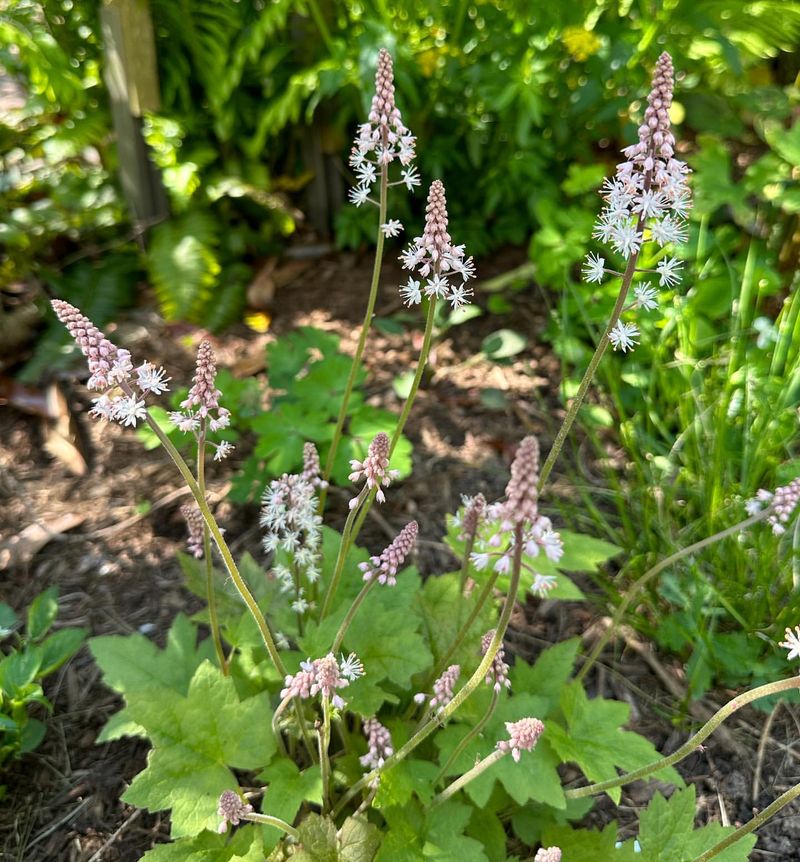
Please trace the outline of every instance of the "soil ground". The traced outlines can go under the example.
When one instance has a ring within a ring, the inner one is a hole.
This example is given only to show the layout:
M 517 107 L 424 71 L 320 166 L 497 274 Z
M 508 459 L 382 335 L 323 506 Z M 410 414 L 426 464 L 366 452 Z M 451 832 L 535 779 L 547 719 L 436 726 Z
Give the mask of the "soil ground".
M 42 588 L 58 584 L 61 608 L 58 625 L 85 625 L 96 635 L 143 631 L 160 643 L 176 613 L 197 611 L 198 603 L 184 588 L 174 552 L 184 546 L 184 526 L 178 510 L 184 497 L 177 475 L 158 453 L 145 453 L 132 432 L 89 420 L 87 392 L 76 379 L 61 376 L 90 471 L 77 478 L 44 451 L 42 421 L 7 408 L 0 411 L 0 544 L 33 523 L 48 524 L 60 515 L 82 513 L 86 519 L 74 530 L 54 537 L 31 558 L 19 561 L 0 575 L 0 599 L 22 611 Z M 524 433 L 538 433 L 546 452 L 560 414 L 557 361 L 538 337 L 546 322 L 547 298 L 533 288 L 514 296 L 513 315 L 478 318 L 449 331 L 433 352 L 432 376 L 419 398 L 406 431 L 414 444 L 414 474 L 395 488 L 380 513 L 366 524 L 360 542 L 376 552 L 411 515 L 419 521 L 421 539 L 417 564 L 425 574 L 435 573 L 451 558 L 441 542 L 445 515 L 458 507 L 461 493 L 484 492 L 490 500 L 502 494 L 514 445 Z M 7 797 L 0 804 L 0 860 L 12 862 L 133 862 L 168 835 L 168 815 L 136 811 L 119 800 L 129 780 L 144 767 L 147 745 L 130 739 L 97 746 L 95 737 L 120 702 L 101 682 L 99 671 L 85 648 L 48 682 L 46 693 L 56 705 L 42 746 L 6 770 Z M 764 714 L 745 708 L 679 768 L 699 791 L 698 822 L 743 823 L 800 779 L 800 715 L 795 707 L 781 706 L 769 723 Z M 341 255 L 315 259 L 274 297 L 272 326 L 265 336 L 240 327 L 216 342 L 219 364 L 240 371 L 257 370 L 267 341 L 300 325 L 312 324 L 338 333 L 347 352 L 354 347 L 370 276 L 371 258 Z M 682 667 L 672 659 L 658 657 L 630 637 L 610 650 L 588 679 L 590 691 L 625 700 L 632 705 L 633 727 L 668 753 L 685 741 L 691 720 L 681 720 Z M 510 653 L 532 658 L 546 645 L 576 633 L 590 639 L 603 612 L 591 604 L 536 602 L 517 609 L 507 643 Z M 135 311 L 112 335 L 137 356 L 164 364 L 177 382 L 190 380 L 194 355 L 179 337 L 191 333 L 162 324 L 152 312 Z M 403 334 L 376 334 L 370 339 L 368 396 L 374 404 L 400 409 L 391 381 L 412 366 L 422 337 L 419 329 Z M 800 806 L 795 802 L 764 827 L 751 858 L 760 862 L 800 860 Z M 260 555 L 256 508 L 230 506 L 220 496 L 216 515 L 235 539 L 233 552 Z M 637 815 L 654 790 L 650 785 L 632 785 L 615 814 L 609 802 L 599 802 L 589 819 L 596 825 L 618 817 L 621 839 L 635 834 Z M 484 336 L 504 326 L 527 333 L 530 347 L 503 366 L 479 357 Z M 390 263 L 385 270 L 379 312 L 384 318 L 401 308 L 396 289 L 402 274 Z M 525 257 L 512 249 L 481 267 L 484 278 L 507 270 Z M 330 524 L 340 527 L 346 512 L 346 497 L 332 494 Z M 221 491 L 236 465 L 235 458 L 213 473 L 212 490 Z M 694 709 L 713 711 L 734 693 L 717 692 Z M 503 393 L 500 407 L 480 398 L 486 387 Z M 569 494 L 567 483 L 556 475 L 552 494 Z

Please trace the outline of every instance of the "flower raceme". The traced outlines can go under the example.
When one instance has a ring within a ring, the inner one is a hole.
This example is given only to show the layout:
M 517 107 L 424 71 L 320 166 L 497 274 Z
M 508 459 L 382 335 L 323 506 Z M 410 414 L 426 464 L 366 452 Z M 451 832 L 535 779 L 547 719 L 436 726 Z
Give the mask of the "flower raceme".
M 368 562 L 359 564 L 364 581 L 376 580 L 380 584 L 391 586 L 396 586 L 396 575 L 406 558 L 415 548 L 418 531 L 418 523 L 412 520 L 378 556 L 372 556 Z
M 297 674 L 286 676 L 281 694 L 281 698 L 294 697 L 308 699 L 318 694 L 331 701 L 334 707 L 342 709 L 346 702 L 336 693 L 338 689 L 347 687 L 350 682 L 364 675 L 364 667 L 353 653 L 347 658 L 337 660 L 333 653 L 329 653 L 320 659 L 303 661 Z
M 559 534 L 553 530 L 550 519 L 540 514 L 538 507 L 539 447 L 536 438 L 530 436 L 521 440 L 511 470 L 511 477 L 506 489 L 506 499 L 486 507 L 482 519 L 482 525 L 477 532 L 470 558 L 476 569 L 482 570 L 492 564 L 495 571 L 504 574 L 511 570 L 518 527 L 522 537 L 522 551 L 529 557 L 537 557 L 541 551 L 551 561 L 558 562 L 563 554 L 563 543 Z M 523 557 L 522 566 L 533 575 L 532 591 L 542 598 L 557 585 L 556 575 L 539 575 Z
M 658 275 L 658 286 L 670 288 L 680 283 L 682 263 L 676 257 L 661 257 L 654 270 L 635 269 L 640 250 L 648 240 L 663 248 L 685 243 L 687 236 L 684 219 L 691 204 L 686 180 L 689 170 L 685 163 L 675 158 L 675 140 L 670 127 L 669 111 L 673 95 L 674 77 L 671 57 L 665 52 L 659 58 L 654 71 L 652 86 L 637 143 L 624 149 L 625 161 L 619 164 L 614 178 L 605 180 L 602 192 L 606 204 L 595 227 L 593 236 L 609 246 L 629 264 L 633 264 L 636 273 Z M 609 334 L 612 347 L 624 351 L 632 350 L 638 342 L 639 330 L 635 323 L 618 321 Z M 606 266 L 606 258 L 590 252 L 583 267 L 583 278 L 590 283 L 601 283 L 607 273 L 619 275 L 617 271 Z M 634 288 L 634 301 L 624 310 L 639 309 L 651 310 L 657 307 L 657 290 L 647 283 Z
M 392 58 L 387 49 L 381 49 L 378 56 L 375 80 L 375 90 L 367 122 L 359 127 L 349 160 L 351 166 L 355 171 L 359 183 L 349 192 L 349 200 L 358 207 L 367 201 L 375 203 L 370 197 L 371 188 L 381 174 L 395 159 L 402 165 L 401 178 L 389 185 L 405 185 L 409 191 L 421 183 L 415 167 L 409 167 L 415 156 L 415 138 L 403 123 L 401 114 L 395 102 L 395 94 Z M 397 221 L 393 220 L 381 226 L 385 236 L 396 236 L 403 226 Z
M 385 501 L 384 487 L 388 487 L 393 479 L 398 477 L 400 471 L 389 469 L 390 437 L 384 432 L 379 432 L 369 445 L 366 458 L 362 461 L 355 459 L 351 460 L 350 464 L 352 472 L 349 476 L 350 481 L 356 482 L 363 478 L 366 484 L 360 493 L 349 502 L 351 510 L 357 506 L 365 490 L 377 489 L 376 499 L 380 503 Z
M 426 297 L 448 300 L 454 309 L 469 303 L 473 291 L 465 285 L 476 274 L 472 257 L 465 258 L 464 246 L 452 244 L 448 228 L 448 217 L 444 184 L 436 179 L 430 187 L 426 209 L 425 227 L 421 236 L 416 237 L 400 257 L 404 268 L 417 273 L 425 283 L 410 276 L 407 283 L 400 290 L 404 303 L 409 306 L 421 303 L 423 292 Z M 461 278 L 461 284 L 454 284 L 451 279 Z

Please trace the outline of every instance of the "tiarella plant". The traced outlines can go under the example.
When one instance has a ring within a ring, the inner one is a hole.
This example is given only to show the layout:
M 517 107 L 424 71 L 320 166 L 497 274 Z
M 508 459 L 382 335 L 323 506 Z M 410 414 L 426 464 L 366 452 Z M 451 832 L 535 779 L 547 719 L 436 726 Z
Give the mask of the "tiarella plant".
M 757 827 L 800 793 L 795 786 L 742 827 L 694 826 L 694 793 L 673 768 L 745 703 L 800 688 L 800 676 L 777 681 L 736 696 L 671 755 L 662 758 L 645 738 L 623 729 L 631 714 L 626 704 L 587 696 L 582 681 L 603 646 L 602 640 L 575 674 L 579 639 L 550 646 L 531 665 L 520 658 L 509 664 L 503 642 L 517 601 L 582 597 L 567 573 L 594 570 L 619 550 L 604 542 L 556 529 L 540 508 L 546 481 L 607 345 L 631 349 L 639 331 L 621 315 L 654 305 L 657 291 L 642 276 L 675 286 L 679 264 L 657 251 L 650 267 L 637 266 L 642 249 L 649 241 L 662 248 L 681 240 L 688 201 L 685 166 L 675 158 L 668 118 L 674 77 L 669 55 L 660 56 L 639 138 L 606 188 L 607 205 L 597 231 L 625 261 L 618 272 L 594 255 L 585 266 L 593 282 L 609 273 L 622 278 L 617 304 L 544 466 L 534 436 L 519 442 L 503 499 L 488 503 L 481 494 L 467 499 L 448 525 L 447 542 L 459 559 L 457 569 L 422 580 L 412 564 L 420 526 L 407 522 L 382 551 L 370 556 L 355 543 L 367 512 L 397 489 L 391 459 L 420 386 L 430 350 L 436 302 L 467 303 L 474 264 L 449 236 L 444 184 L 430 184 L 424 229 L 400 258 L 412 274 L 400 293 L 407 305 L 427 304 L 423 341 L 410 390 L 392 434 L 377 432 L 363 457 L 351 460 L 349 507 L 341 534 L 324 525 L 324 499 L 375 307 L 384 239 L 401 230 L 387 215 L 387 190 L 393 184 L 417 185 L 413 141 L 394 102 L 391 58 L 381 51 L 370 120 L 360 128 L 351 160 L 359 181 L 351 196 L 357 205 L 372 201 L 371 188 L 379 183 L 377 253 L 367 309 L 325 470 L 313 445 L 305 445 L 302 473 L 281 475 L 267 486 L 262 502 L 264 568 L 248 555 L 237 563 L 207 501 L 206 456 L 227 457 L 230 443 L 210 443 L 208 434 L 229 424 L 230 414 L 220 402 L 212 347 L 201 341 L 192 387 L 170 420 L 197 445 L 193 467 L 149 413 L 147 399 L 167 391 L 167 374 L 147 361 L 135 368 L 130 353 L 112 344 L 79 310 L 60 300 L 52 305 L 88 359 L 91 388 L 99 391 L 92 414 L 130 427 L 144 422 L 170 455 L 194 500 L 184 507 L 190 555 L 180 558 L 190 588 L 206 599 L 211 638 L 198 643 L 193 623 L 179 615 L 162 651 L 141 635 L 94 638 L 91 648 L 108 684 L 124 697 L 125 707 L 105 726 L 101 741 L 126 735 L 147 738 L 152 746 L 146 769 L 135 777 L 123 799 L 153 811 L 170 809 L 173 843 L 151 849 L 146 860 L 319 860 L 505 860 L 534 847 L 536 862 L 598 859 L 693 862 L 746 860 Z M 600 793 L 619 803 L 622 785 L 651 776 L 679 788 L 667 799 L 657 793 L 641 817 L 638 841 L 618 842 L 614 823 L 601 831 L 575 827 Z M 784 530 L 800 503 L 800 483 L 759 494 L 740 523 L 655 564 L 640 580 L 640 586 L 683 556 L 761 521 Z M 800 655 L 800 627 L 782 642 L 792 659 Z M 404 165 L 400 180 L 389 181 L 392 162 Z

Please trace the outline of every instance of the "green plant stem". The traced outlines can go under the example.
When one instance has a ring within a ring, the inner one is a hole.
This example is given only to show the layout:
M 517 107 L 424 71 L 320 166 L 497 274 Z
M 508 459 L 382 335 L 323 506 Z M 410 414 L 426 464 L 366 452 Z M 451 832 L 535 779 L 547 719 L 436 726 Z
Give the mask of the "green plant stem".
M 277 817 L 270 815 L 252 812 L 243 816 L 243 819 L 253 822 L 276 827 L 285 832 L 297 842 L 300 838 L 299 831 L 285 821 Z
M 470 782 L 496 763 L 505 756 L 508 752 L 497 749 L 489 755 L 477 763 L 474 767 L 454 781 L 431 801 L 430 808 L 434 808 L 446 801 Z
M 468 574 L 471 554 L 474 546 L 475 538 L 475 533 L 473 533 L 467 538 L 459 581 L 459 623 L 462 603 L 463 603 L 464 591 Z
M 371 771 L 354 784 L 338 803 L 333 813 L 334 817 L 338 815 L 345 805 L 366 786 L 372 783 L 381 773 L 386 771 L 402 760 L 438 728 L 444 724 L 483 681 L 503 641 L 512 613 L 519 587 L 522 557 L 522 525 L 515 528 L 515 547 L 509 589 L 494 635 L 482 660 L 468 681 L 455 695 L 453 699 L 416 732 L 412 736 L 403 746 L 386 760 L 383 766 Z
M 776 799 L 761 812 L 745 824 L 727 836 L 711 848 L 695 858 L 692 862 L 707 862 L 737 842 L 746 835 L 756 830 L 781 809 L 800 796 L 800 784 L 796 784 Z
M 333 599 L 339 584 L 347 554 L 351 546 L 350 537 L 359 506 L 358 504 L 349 511 L 343 530 L 333 574 L 327 589 L 320 612 L 319 621 L 321 622 L 331 610 Z
M 458 632 L 453 642 L 437 664 L 430 678 L 429 682 L 438 677 L 464 641 L 472 626 L 479 615 L 491 593 L 499 576 L 498 572 L 493 571 L 483 588 L 469 616 Z
M 709 736 L 731 715 L 743 706 L 758 699 L 794 689 L 800 689 L 800 676 L 763 685 L 737 696 L 716 712 L 706 724 L 683 745 L 672 754 L 639 769 L 606 781 L 565 791 L 565 798 L 570 799 L 584 798 L 643 778 L 679 762 L 697 750 L 698 746 Z
M 337 420 L 322 479 L 327 481 L 330 479 L 347 414 L 348 406 L 365 347 L 374 312 L 378 291 L 385 238 L 380 226 L 386 222 L 387 200 L 388 165 L 383 165 L 381 169 L 378 227 L 374 264 L 367 306 L 358 341 L 343 395 Z M 327 485 L 320 490 L 319 503 L 319 513 L 323 512 L 327 494 Z
M 211 631 L 218 662 L 223 675 L 227 676 L 229 672 L 228 662 L 224 653 L 220 632 L 217 610 L 211 553 L 210 531 L 204 519 L 203 526 L 203 544 L 206 572 L 206 589 Z M 205 474 L 205 419 L 202 419 L 202 428 L 198 441 L 197 462 L 197 482 L 200 493 L 205 500 L 206 495 Z
M 579 386 L 578 390 L 569 407 L 540 473 L 538 487 L 541 491 L 562 449 L 568 434 L 575 420 L 601 360 L 610 341 L 609 334 L 618 322 L 623 309 L 628 292 L 634 276 L 639 255 L 638 250 L 629 258 L 615 305 L 603 335 L 597 346 Z
M 434 782 L 435 786 L 446 775 L 448 770 L 462 752 L 469 744 L 481 731 L 489 721 L 495 710 L 499 699 L 499 695 L 496 689 L 493 689 L 490 703 L 486 713 L 479 721 L 464 737 L 456 746 L 445 763 L 440 770 Z
M 323 719 L 322 726 L 318 729 L 320 766 L 322 785 L 322 796 L 323 812 L 328 810 L 330 801 L 330 766 L 328 750 L 330 743 L 330 707 L 328 697 L 322 696 L 323 714 Z
M 377 582 L 374 575 L 362 588 L 359 593 L 350 606 L 344 619 L 341 624 L 331 647 L 331 651 L 335 654 L 339 651 L 346 633 L 354 618 L 360 606 L 363 602 L 370 591 Z
M 396 427 L 391 438 L 389 455 L 390 459 L 400 439 L 418 391 L 427 363 L 432 337 L 436 305 L 436 296 L 430 298 L 423 339 L 414 379 Z M 350 538 L 350 543 L 355 542 L 377 493 L 378 488 L 373 488 L 361 508 Z
M 256 623 L 270 658 L 281 676 L 286 676 L 286 670 L 280 657 L 268 624 L 256 601 L 239 572 L 229 548 L 191 472 L 183 458 L 167 436 L 148 413 L 147 423 L 175 464 L 194 497 L 208 527 L 234 585 L 248 608 Z
M 685 547 L 662 560 L 639 577 L 626 592 L 624 598 L 615 612 L 610 624 L 595 645 L 576 677 L 577 681 L 583 681 L 591 668 L 613 636 L 633 599 L 652 579 L 681 559 L 697 552 L 764 519 L 769 513 L 768 509 L 763 511 L 725 529 Z

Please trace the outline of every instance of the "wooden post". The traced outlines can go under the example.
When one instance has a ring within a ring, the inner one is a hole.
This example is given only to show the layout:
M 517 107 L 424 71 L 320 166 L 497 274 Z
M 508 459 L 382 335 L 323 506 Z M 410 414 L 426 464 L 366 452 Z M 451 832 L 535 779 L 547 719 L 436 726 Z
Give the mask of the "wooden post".
M 101 18 L 105 59 L 103 75 L 109 91 L 114 129 L 116 133 L 122 190 L 135 221 L 140 222 L 158 221 L 169 216 L 169 207 L 159 174 L 149 158 L 142 134 L 142 115 L 148 111 L 158 111 L 160 104 L 154 35 L 148 0 L 105 0 L 101 10 Z

